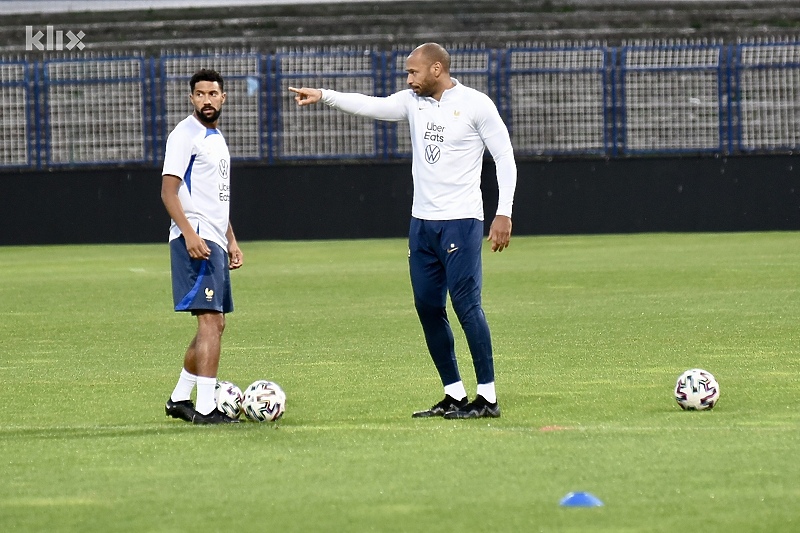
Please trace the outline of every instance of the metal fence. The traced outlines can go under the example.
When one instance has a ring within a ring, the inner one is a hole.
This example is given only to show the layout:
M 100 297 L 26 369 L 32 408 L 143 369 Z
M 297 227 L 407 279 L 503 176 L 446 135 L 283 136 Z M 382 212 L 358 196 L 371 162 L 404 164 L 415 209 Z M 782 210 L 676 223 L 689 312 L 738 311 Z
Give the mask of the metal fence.
M 21 62 L 0 63 L 0 99 L 3 103 L 2 110 L 2 120 L 3 126 L 0 138 L 0 166 L 29 166 L 32 162 L 32 155 L 35 150 L 32 144 L 31 121 L 35 119 L 31 113 L 31 88 L 33 84 L 29 78 L 31 70 L 30 66 Z
M 221 125 L 234 158 L 267 162 L 330 159 L 400 160 L 410 158 L 410 142 L 405 124 L 379 122 L 338 112 L 323 105 L 298 109 L 287 86 L 312 86 L 384 96 L 405 88 L 404 62 L 408 49 L 388 52 L 355 50 L 324 52 L 251 53 L 78 58 L 35 61 L 0 59 L 0 97 L 3 101 L 0 140 L 0 168 L 36 168 L 85 165 L 160 164 L 167 136 L 176 123 L 190 113 L 188 79 L 198 67 L 216 68 L 225 76 L 228 96 Z M 800 42 L 759 42 L 730 45 L 696 44 L 607 47 L 594 45 L 452 50 L 452 72 L 461 82 L 488 94 L 496 103 L 509 128 L 517 157 L 565 156 L 624 157 L 657 154 L 736 154 L 788 152 L 800 149 Z
M 725 117 L 722 106 L 725 99 L 726 74 L 723 66 L 721 46 L 681 46 L 662 50 L 637 47 L 623 49 L 621 55 L 621 107 L 623 130 L 622 135 L 624 151 L 630 154 L 664 152 L 724 152 Z
M 380 56 L 375 54 L 351 52 L 336 53 L 278 54 L 275 59 L 275 69 L 274 98 L 277 102 L 274 115 L 276 127 L 273 146 L 275 159 L 354 158 L 377 158 L 382 151 L 383 128 L 375 121 L 338 112 L 323 104 L 299 110 L 286 87 L 324 87 L 346 92 L 358 92 L 371 95 L 384 94 Z
M 503 95 L 514 95 L 504 104 L 515 150 L 522 154 L 605 154 L 613 148 L 613 113 L 606 110 L 613 110 L 612 89 L 610 85 L 612 69 L 612 55 L 608 50 L 597 47 L 556 49 L 513 49 L 507 52 Z
M 736 69 L 732 77 L 731 102 L 737 104 L 736 120 L 730 122 L 734 132 L 731 137 L 735 144 L 729 148 L 745 152 L 758 151 L 793 150 L 800 146 L 800 43 L 781 45 L 765 45 L 761 46 L 743 45 L 734 49 Z

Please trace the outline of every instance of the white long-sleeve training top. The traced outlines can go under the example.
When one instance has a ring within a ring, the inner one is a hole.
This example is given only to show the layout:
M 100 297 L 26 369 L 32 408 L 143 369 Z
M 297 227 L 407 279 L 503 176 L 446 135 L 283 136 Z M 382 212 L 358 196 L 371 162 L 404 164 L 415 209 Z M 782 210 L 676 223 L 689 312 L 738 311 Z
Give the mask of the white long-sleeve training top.
M 412 172 L 414 188 L 412 216 L 423 220 L 451 220 L 467 218 L 485 219 L 480 185 L 484 149 L 488 148 L 495 162 L 499 193 L 497 214 L 511 217 L 517 177 L 517 170 L 509 134 L 494 103 L 487 95 L 461 84 L 454 78 L 455 86 L 445 91 L 438 102 L 434 98 L 417 96 L 411 89 L 398 92 L 386 97 L 376 97 L 355 93 L 343 93 L 326 89 L 322 89 L 322 101 L 332 107 L 351 114 L 387 121 L 408 120 L 413 150 Z

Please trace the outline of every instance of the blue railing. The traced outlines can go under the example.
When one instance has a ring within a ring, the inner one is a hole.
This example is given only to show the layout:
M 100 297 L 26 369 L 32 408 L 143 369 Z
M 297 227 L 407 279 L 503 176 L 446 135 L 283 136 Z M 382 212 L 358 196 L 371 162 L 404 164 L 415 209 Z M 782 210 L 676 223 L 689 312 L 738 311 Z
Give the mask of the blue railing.
M 178 121 L 190 113 L 188 79 L 198 67 L 216 68 L 224 75 L 228 96 L 221 125 L 235 159 L 273 163 L 309 160 L 401 160 L 410 158 L 410 142 L 403 124 L 377 122 L 340 113 L 323 105 L 299 108 L 286 88 L 291 85 L 317 86 L 383 96 L 405 88 L 404 60 L 408 50 L 390 51 L 299 52 L 271 54 L 173 55 L 151 58 L 132 56 L 26 61 L 0 60 L 0 94 L 5 104 L 0 135 L 0 168 L 37 168 L 86 165 L 160 164 L 167 135 Z M 800 149 L 800 41 L 727 45 L 709 44 L 609 47 L 593 46 L 452 50 L 452 76 L 492 97 L 508 126 L 518 156 L 624 157 L 660 154 L 722 154 L 785 153 Z

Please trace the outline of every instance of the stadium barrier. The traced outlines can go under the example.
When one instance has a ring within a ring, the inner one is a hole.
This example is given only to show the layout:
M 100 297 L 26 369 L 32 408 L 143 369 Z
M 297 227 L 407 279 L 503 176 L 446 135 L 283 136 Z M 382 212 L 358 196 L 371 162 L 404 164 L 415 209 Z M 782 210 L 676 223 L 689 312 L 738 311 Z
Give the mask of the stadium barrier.
M 167 134 L 190 111 L 187 80 L 198 67 L 216 68 L 224 75 L 228 96 L 221 126 L 235 159 L 268 163 L 323 160 L 401 161 L 410 159 L 410 143 L 402 124 L 384 123 L 347 115 L 323 106 L 298 109 L 287 86 L 319 86 L 380 96 L 405 88 L 404 60 L 409 51 L 344 51 L 235 54 L 87 57 L 29 60 L 0 59 L 0 96 L 6 103 L 0 140 L 0 168 L 47 168 L 131 164 L 160 165 Z M 800 147 L 800 42 L 756 42 L 727 45 L 701 43 L 623 46 L 556 46 L 500 49 L 453 49 L 453 76 L 493 98 L 508 126 L 518 157 L 536 158 L 557 156 L 616 157 L 714 154 L 725 155 L 790 153 Z

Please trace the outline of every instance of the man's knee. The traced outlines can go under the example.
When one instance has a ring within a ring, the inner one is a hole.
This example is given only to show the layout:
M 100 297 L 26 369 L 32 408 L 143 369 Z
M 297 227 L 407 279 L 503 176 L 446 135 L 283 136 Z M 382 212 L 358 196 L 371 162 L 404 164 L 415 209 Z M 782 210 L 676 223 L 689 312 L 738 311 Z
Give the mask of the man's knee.
M 225 315 L 222 313 L 209 311 L 209 312 L 198 313 L 198 325 L 200 329 L 208 333 L 214 333 L 220 336 L 223 334 L 225 326 Z
M 451 300 L 453 308 L 459 320 L 463 322 L 466 319 L 474 312 L 481 310 L 481 301 L 479 289 L 475 288 L 466 290 L 454 291 L 451 295 Z
M 420 318 L 439 318 L 446 315 L 446 307 L 443 305 L 431 304 L 427 303 L 420 299 L 415 298 L 415 307 Z

